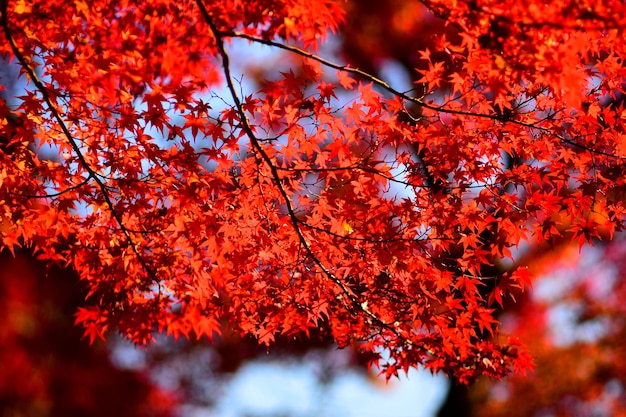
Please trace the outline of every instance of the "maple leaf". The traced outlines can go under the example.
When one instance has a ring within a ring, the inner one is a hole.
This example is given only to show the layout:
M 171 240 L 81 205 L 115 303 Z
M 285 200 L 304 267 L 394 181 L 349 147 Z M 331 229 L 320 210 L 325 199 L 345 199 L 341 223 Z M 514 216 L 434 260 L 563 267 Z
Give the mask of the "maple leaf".
M 113 8 L 98 0 L 87 9 L 83 1 L 66 8 L 44 0 L 33 7 L 25 1 L 0 2 L 3 37 L 0 53 L 16 63 L 30 84 L 22 91 L 14 91 L 4 78 L 1 85 L 11 96 L 0 101 L 0 206 L 2 247 L 14 252 L 17 246 L 36 248 L 41 259 L 71 264 L 87 287 L 88 299 L 76 317 L 92 342 L 114 328 L 137 343 L 149 344 L 156 330 L 185 337 L 205 335 L 213 341 L 225 321 L 242 336 L 270 345 L 283 336 L 312 335 L 312 326 L 326 326 L 339 346 L 364 343 L 371 353 L 386 348 L 390 356 L 387 377 L 420 365 L 467 382 L 482 374 L 497 378 L 525 366 L 528 359 L 506 354 L 508 345 L 497 338 L 498 316 L 530 281 L 520 243 L 554 249 L 572 239 L 582 248 L 616 236 L 625 228 L 623 83 L 626 48 L 617 28 L 624 27 L 625 6 L 618 2 L 580 7 L 564 2 L 517 4 L 499 0 L 488 6 L 441 0 L 405 2 L 402 14 L 393 1 L 351 12 L 386 19 L 374 32 L 343 18 L 352 3 L 333 1 L 248 2 L 244 9 L 227 2 L 158 0 Z M 317 55 L 327 35 L 342 28 L 344 39 L 343 52 L 353 67 Z M 403 93 L 375 74 L 385 61 L 400 64 L 412 87 Z M 248 53 L 232 53 L 237 38 L 281 52 L 281 58 L 252 62 Z
M 339 70 L 336 74 L 339 82 L 341 86 L 345 89 L 349 90 L 353 90 L 354 86 L 357 82 L 355 79 L 351 77 L 344 71 Z

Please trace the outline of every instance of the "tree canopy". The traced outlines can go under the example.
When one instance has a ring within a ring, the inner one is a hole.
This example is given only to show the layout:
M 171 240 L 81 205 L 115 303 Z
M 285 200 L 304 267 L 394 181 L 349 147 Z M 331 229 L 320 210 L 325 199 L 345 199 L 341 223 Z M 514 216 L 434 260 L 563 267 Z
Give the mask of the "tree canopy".
M 467 383 L 482 375 L 498 378 L 531 368 L 531 356 L 514 335 L 500 332 L 499 317 L 530 285 L 528 247 L 548 250 L 570 240 L 580 245 L 616 238 L 624 223 L 625 112 L 623 102 L 626 7 L 621 1 L 581 2 L 446 1 L 390 2 L 377 6 L 328 0 L 182 1 L 0 1 L 1 54 L 19 66 L 26 88 L 1 102 L 0 203 L 2 248 L 10 251 L 30 247 L 40 260 L 73 268 L 88 289 L 85 303 L 75 315 L 91 342 L 115 330 L 139 345 L 150 343 L 155 334 L 213 339 L 226 329 L 269 346 L 278 338 L 330 337 L 340 346 L 358 349 L 388 377 L 419 364 Z M 249 61 L 244 74 L 235 71 L 236 46 L 243 42 L 278 51 L 281 58 L 259 76 Z M 413 87 L 402 91 L 378 72 L 384 59 L 394 59 L 407 69 Z M 326 51 L 327 39 L 342 31 L 343 54 L 337 58 Z M 368 27 L 353 24 L 351 13 L 367 15 L 371 6 L 379 20 Z M 415 42 L 416 21 L 433 30 Z

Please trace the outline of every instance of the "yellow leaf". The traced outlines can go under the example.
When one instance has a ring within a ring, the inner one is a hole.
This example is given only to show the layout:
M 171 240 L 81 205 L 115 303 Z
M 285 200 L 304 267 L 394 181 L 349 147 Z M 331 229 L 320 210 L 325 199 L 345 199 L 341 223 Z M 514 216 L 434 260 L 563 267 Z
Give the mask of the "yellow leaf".
M 494 59 L 495 59 L 495 63 L 498 68 L 498 69 L 502 70 L 506 68 L 507 67 L 507 63 L 505 59 L 500 55 L 496 55 Z
M 14 9 L 14 13 L 19 14 L 23 14 L 30 13 L 32 9 L 32 5 L 28 4 L 25 0 L 18 0 L 16 4 Z
M 344 220 L 342 224 L 342 226 L 344 230 L 347 234 L 350 234 L 354 232 L 354 231 L 351 225 L 345 220 Z
M 88 16 L 89 12 L 89 7 L 86 3 L 86 2 L 78 0 L 79 1 L 75 1 L 75 3 L 76 11 L 84 16 Z

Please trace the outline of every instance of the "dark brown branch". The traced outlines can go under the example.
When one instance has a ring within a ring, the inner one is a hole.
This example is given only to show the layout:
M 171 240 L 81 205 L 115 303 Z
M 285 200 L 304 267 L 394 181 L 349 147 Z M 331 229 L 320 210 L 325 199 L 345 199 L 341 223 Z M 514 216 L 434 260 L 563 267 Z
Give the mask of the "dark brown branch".
M 260 154 L 262 159 L 270 170 L 274 182 L 285 203 L 288 215 L 301 244 L 310 258 L 320 269 L 324 275 L 338 286 L 351 302 L 351 310 L 356 310 L 362 312 L 381 327 L 390 331 L 408 344 L 412 342 L 400 335 L 398 330 L 378 317 L 368 309 L 366 303 L 361 301 L 348 289 L 346 285 L 329 270 L 315 254 L 299 226 L 299 221 L 290 198 L 283 186 L 279 172 L 253 131 L 246 116 L 244 109 L 233 82 L 230 70 L 230 60 L 224 44 L 224 39 L 225 34 L 218 29 L 208 11 L 201 0 L 197 0 L 196 2 L 205 21 L 211 30 L 216 40 L 217 49 L 222 61 L 222 65 L 227 86 L 241 120 L 242 127 L 249 139 L 254 149 Z
M 562 142 L 588 152 L 617 159 L 626 159 L 626 157 L 615 155 L 582 145 L 555 132 L 548 128 L 531 123 L 527 123 L 520 120 L 511 119 L 503 120 L 501 116 L 496 114 L 476 113 L 468 111 L 450 109 L 445 107 L 427 103 L 421 98 L 413 97 L 392 87 L 387 83 L 373 75 L 361 70 L 344 65 L 337 64 L 310 52 L 294 46 L 282 44 L 271 40 L 255 37 L 241 32 L 233 31 L 228 32 L 220 32 L 221 37 L 241 38 L 253 42 L 285 50 L 315 61 L 327 67 L 356 75 L 363 78 L 384 89 L 398 98 L 418 105 L 426 109 L 441 113 L 445 113 L 460 116 L 474 117 L 492 120 L 496 122 L 505 123 L 509 123 L 532 129 L 538 130 L 555 137 Z
M 139 262 L 146 272 L 153 280 L 158 281 L 155 274 L 140 253 L 136 245 L 131 236 L 129 229 L 127 229 L 120 214 L 116 210 L 115 206 L 108 193 L 107 188 L 103 181 L 99 178 L 98 174 L 89 164 L 86 160 L 79 147 L 76 140 L 72 135 L 56 107 L 46 87 L 19 49 L 14 40 L 8 24 L 7 13 L 7 4 L 8 0 L 0 0 L 0 22 L 6 39 L 9 44 L 14 55 L 29 77 L 43 98 L 46 105 L 61 129 L 72 149 L 75 153 L 81 165 L 87 171 L 88 176 L 85 182 L 89 180 L 95 181 L 103 196 L 105 202 L 112 216 L 116 221 Z

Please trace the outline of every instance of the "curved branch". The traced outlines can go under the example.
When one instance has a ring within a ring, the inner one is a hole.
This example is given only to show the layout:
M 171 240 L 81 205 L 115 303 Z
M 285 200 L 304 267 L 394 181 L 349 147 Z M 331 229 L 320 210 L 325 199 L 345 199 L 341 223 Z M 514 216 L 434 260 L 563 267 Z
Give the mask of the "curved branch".
M 62 190 L 55 193 L 39 195 L 32 195 L 19 193 L 9 192 L 9 194 L 20 197 L 23 197 L 29 199 L 42 199 L 53 198 L 58 197 L 71 191 L 77 190 L 87 184 L 91 179 L 92 178 L 89 176 L 78 184 L 68 187 Z
M 230 68 L 230 60 L 224 44 L 225 34 L 218 29 L 208 11 L 201 0 L 195 0 L 204 19 L 215 37 L 218 51 L 221 58 L 226 84 L 241 120 L 242 127 L 249 139 L 254 149 L 260 154 L 263 161 L 269 168 L 274 182 L 285 203 L 288 215 L 300 242 L 308 255 L 326 277 L 336 284 L 352 303 L 351 310 L 360 311 L 381 327 L 390 331 L 408 344 L 412 342 L 398 334 L 398 330 L 378 317 L 367 308 L 367 304 L 361 301 L 348 289 L 344 283 L 329 270 L 315 254 L 299 226 L 299 221 L 290 198 L 282 185 L 280 175 L 278 170 L 254 133 L 250 125 L 232 79 Z
M 609 153 L 582 145 L 548 128 L 531 123 L 524 122 L 520 120 L 510 119 L 505 120 L 499 115 L 457 110 L 447 108 L 428 103 L 421 98 L 413 97 L 392 87 L 386 82 L 375 76 L 359 69 L 343 65 L 338 64 L 300 48 L 266 39 L 260 38 L 236 31 L 220 32 L 221 37 L 239 38 L 248 40 L 248 41 L 285 50 L 317 62 L 327 67 L 356 75 L 365 79 L 382 88 L 398 98 L 415 104 L 432 111 L 460 116 L 474 117 L 492 120 L 497 122 L 514 124 L 531 129 L 535 129 L 556 137 L 562 142 L 594 154 L 605 156 L 617 159 L 626 159 L 625 157 Z
M 95 181 L 103 196 L 105 202 L 112 216 L 119 226 L 132 250 L 141 265 L 152 279 L 157 281 L 156 275 L 139 252 L 137 246 L 130 235 L 130 231 L 126 227 L 120 214 L 116 211 L 115 206 L 108 193 L 106 185 L 99 177 L 98 172 L 93 169 L 86 160 L 80 149 L 76 140 L 72 135 L 61 115 L 57 109 L 46 87 L 19 49 L 14 40 L 8 24 L 7 11 L 7 0 L 0 0 L 0 24 L 2 27 L 4 35 L 11 48 L 14 55 L 22 67 L 41 95 L 49 110 L 58 124 L 80 163 L 89 175 L 85 181 L 91 180 Z

